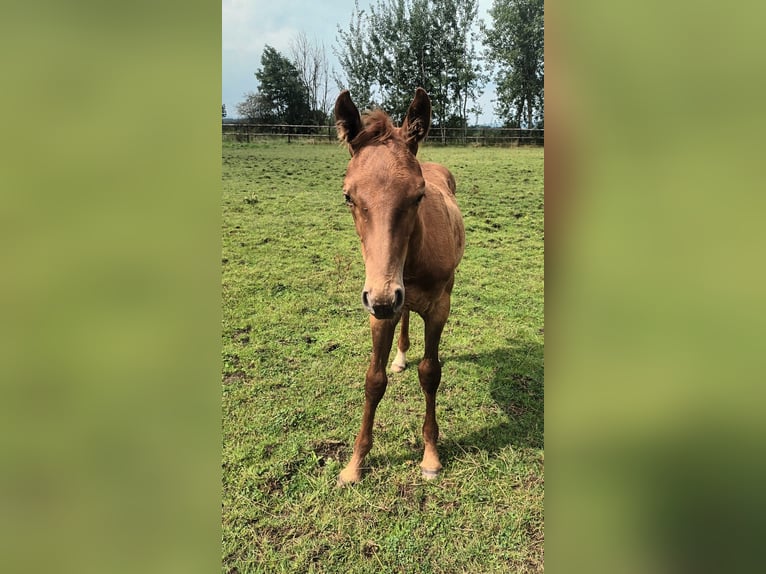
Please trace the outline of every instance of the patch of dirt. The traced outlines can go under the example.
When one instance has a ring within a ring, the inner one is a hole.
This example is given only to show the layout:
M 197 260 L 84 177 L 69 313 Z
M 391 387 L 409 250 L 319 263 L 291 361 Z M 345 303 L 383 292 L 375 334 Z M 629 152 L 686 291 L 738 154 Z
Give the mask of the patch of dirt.
M 241 370 L 236 371 L 228 374 L 224 374 L 222 381 L 224 385 L 228 385 L 237 382 L 243 381 L 247 379 L 247 374 Z
M 236 329 L 232 334 L 232 339 L 241 343 L 242 344 L 247 344 L 250 340 L 249 334 L 253 328 L 249 325 L 245 326 L 246 327 Z
M 527 412 L 527 411 L 528 410 L 521 406 L 512 403 L 508 405 L 508 411 L 515 416 L 521 416 Z
M 329 439 L 327 440 L 317 441 L 313 443 L 312 448 L 319 461 L 322 466 L 326 459 L 339 461 L 342 453 L 344 454 L 347 449 L 346 443 L 342 441 Z
M 378 544 L 371 540 L 368 540 L 363 543 L 361 551 L 363 556 L 368 559 L 371 558 L 379 551 L 380 547 Z
M 521 390 L 527 391 L 531 391 L 533 386 L 536 384 L 535 380 L 527 376 L 513 373 L 515 374 L 511 374 L 511 378 L 517 387 Z
M 530 542 L 529 550 L 530 554 L 525 560 L 528 572 L 543 572 L 544 566 L 544 536 L 543 523 L 539 515 L 536 519 L 526 521 L 524 525 L 524 529 Z
M 422 446 L 416 438 L 407 438 L 405 442 L 407 447 L 413 452 L 417 452 L 421 450 Z
M 282 490 L 282 485 L 278 479 L 273 477 L 267 480 L 265 484 L 266 489 L 265 494 L 271 495 Z
M 310 562 L 317 564 L 321 562 L 322 557 L 331 549 L 329 545 L 325 544 L 321 544 L 318 548 L 313 549 L 310 553 L 309 558 Z
M 402 483 L 397 486 L 397 489 L 399 498 L 407 500 L 413 500 L 414 484 L 410 483 Z
M 535 487 L 540 485 L 544 485 L 544 478 L 538 474 L 532 473 L 528 473 L 522 480 L 522 485 L 525 489 L 530 490 Z

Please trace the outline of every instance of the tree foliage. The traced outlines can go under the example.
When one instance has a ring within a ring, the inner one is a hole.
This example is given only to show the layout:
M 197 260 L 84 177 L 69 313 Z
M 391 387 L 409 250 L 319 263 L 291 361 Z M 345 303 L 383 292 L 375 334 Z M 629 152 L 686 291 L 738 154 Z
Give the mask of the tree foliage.
M 338 27 L 338 46 L 334 49 L 346 77 L 336 77 L 339 89 L 349 89 L 357 101 L 366 107 L 382 106 L 396 117 L 403 117 L 417 87 L 425 88 L 432 100 L 434 124 L 442 129 L 448 125 L 467 126 L 469 113 L 476 111 L 475 105 L 483 80 L 474 43 L 475 38 L 472 30 L 477 14 L 477 0 L 380 0 L 368 11 L 360 10 L 357 2 L 347 29 Z
M 274 119 L 275 117 L 269 103 L 263 97 L 259 92 L 249 92 L 244 95 L 244 100 L 236 105 L 237 111 L 240 117 L 245 118 L 248 122 L 259 123 L 275 123 Z
M 259 96 L 264 107 L 262 121 L 269 123 L 301 124 L 311 120 L 311 115 L 308 103 L 308 93 L 297 68 L 291 61 L 270 46 L 266 44 L 261 60 L 262 67 L 254 74 L 259 82 Z
M 338 26 L 338 37 L 335 38 L 340 45 L 333 48 L 344 74 L 345 78 L 335 74 L 334 78 L 339 89 L 348 89 L 358 104 L 363 108 L 371 108 L 375 106 L 373 95 L 373 86 L 376 80 L 375 64 L 370 56 L 372 52 L 370 45 L 371 41 L 366 34 L 369 16 L 365 11 L 359 9 L 358 0 L 355 0 L 355 7 L 346 31 Z
M 327 118 L 329 110 L 327 61 L 324 47 L 310 43 L 302 32 L 291 44 L 292 61 L 269 45 L 265 46 L 261 59 L 261 67 L 254 73 L 259 83 L 257 91 L 244 94 L 244 100 L 237 105 L 239 115 L 252 122 L 277 124 L 312 125 L 323 124 Z
M 493 22 L 490 27 L 482 23 L 482 30 L 487 51 L 488 61 L 492 63 L 497 88 L 496 113 L 505 120 L 506 125 L 532 127 L 543 122 L 544 114 L 544 0 L 495 0 L 489 12 Z

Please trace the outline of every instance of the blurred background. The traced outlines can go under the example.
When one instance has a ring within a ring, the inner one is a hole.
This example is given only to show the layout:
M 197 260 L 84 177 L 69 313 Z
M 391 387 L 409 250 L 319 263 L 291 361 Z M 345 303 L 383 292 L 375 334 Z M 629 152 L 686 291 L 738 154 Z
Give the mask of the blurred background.
M 751 5 L 732 10 L 712 2 L 648 3 L 620 6 L 602 2 L 546 3 L 546 54 L 548 105 L 546 149 L 546 317 L 548 338 L 546 352 L 546 440 L 549 478 L 546 511 L 548 566 L 551 572 L 736 572 L 757 570 L 764 504 L 763 342 L 764 318 L 763 265 L 764 231 L 760 221 L 764 212 L 760 134 L 764 124 L 762 46 L 756 45 L 756 27 L 765 9 Z
M 4 385 L 0 407 L 0 509 L 0 570 L 7 572 L 209 572 L 220 568 L 220 126 L 216 108 L 220 103 L 220 7 L 214 4 L 192 11 L 182 2 L 139 2 L 128 5 L 48 2 L 8 6 L 0 23 L 4 115 L 1 163 L 0 379 Z

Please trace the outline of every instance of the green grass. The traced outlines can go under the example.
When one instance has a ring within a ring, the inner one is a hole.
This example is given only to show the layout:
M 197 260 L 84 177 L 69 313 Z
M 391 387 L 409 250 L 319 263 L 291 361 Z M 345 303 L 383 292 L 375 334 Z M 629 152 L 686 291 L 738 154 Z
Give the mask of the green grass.
M 389 376 L 389 387 L 376 415 L 375 442 L 361 484 L 336 489 L 336 476 L 348 458 L 360 422 L 365 371 L 371 348 L 367 317 L 359 301 L 365 272 L 351 218 L 343 204 L 341 185 L 349 155 L 340 146 L 278 143 L 223 144 L 223 458 L 222 551 L 224 572 L 535 572 L 543 570 L 544 441 L 543 437 L 543 149 L 421 147 L 420 159 L 442 162 L 456 174 L 458 198 L 466 224 L 466 253 L 457 274 L 450 317 L 442 338 L 443 377 L 436 402 L 443 470 L 436 481 L 425 481 L 420 474 L 424 404 L 415 368 L 423 349 L 423 321 L 413 315 L 409 369 Z

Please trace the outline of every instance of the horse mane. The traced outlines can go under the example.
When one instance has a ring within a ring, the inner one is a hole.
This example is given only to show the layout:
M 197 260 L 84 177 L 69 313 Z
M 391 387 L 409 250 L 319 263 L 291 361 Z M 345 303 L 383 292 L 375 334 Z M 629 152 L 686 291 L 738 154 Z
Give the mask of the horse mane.
M 363 128 L 350 144 L 355 148 L 359 148 L 366 145 L 378 143 L 383 143 L 393 138 L 398 136 L 398 132 L 392 122 L 388 114 L 384 111 L 380 109 L 367 112 L 362 116 Z

